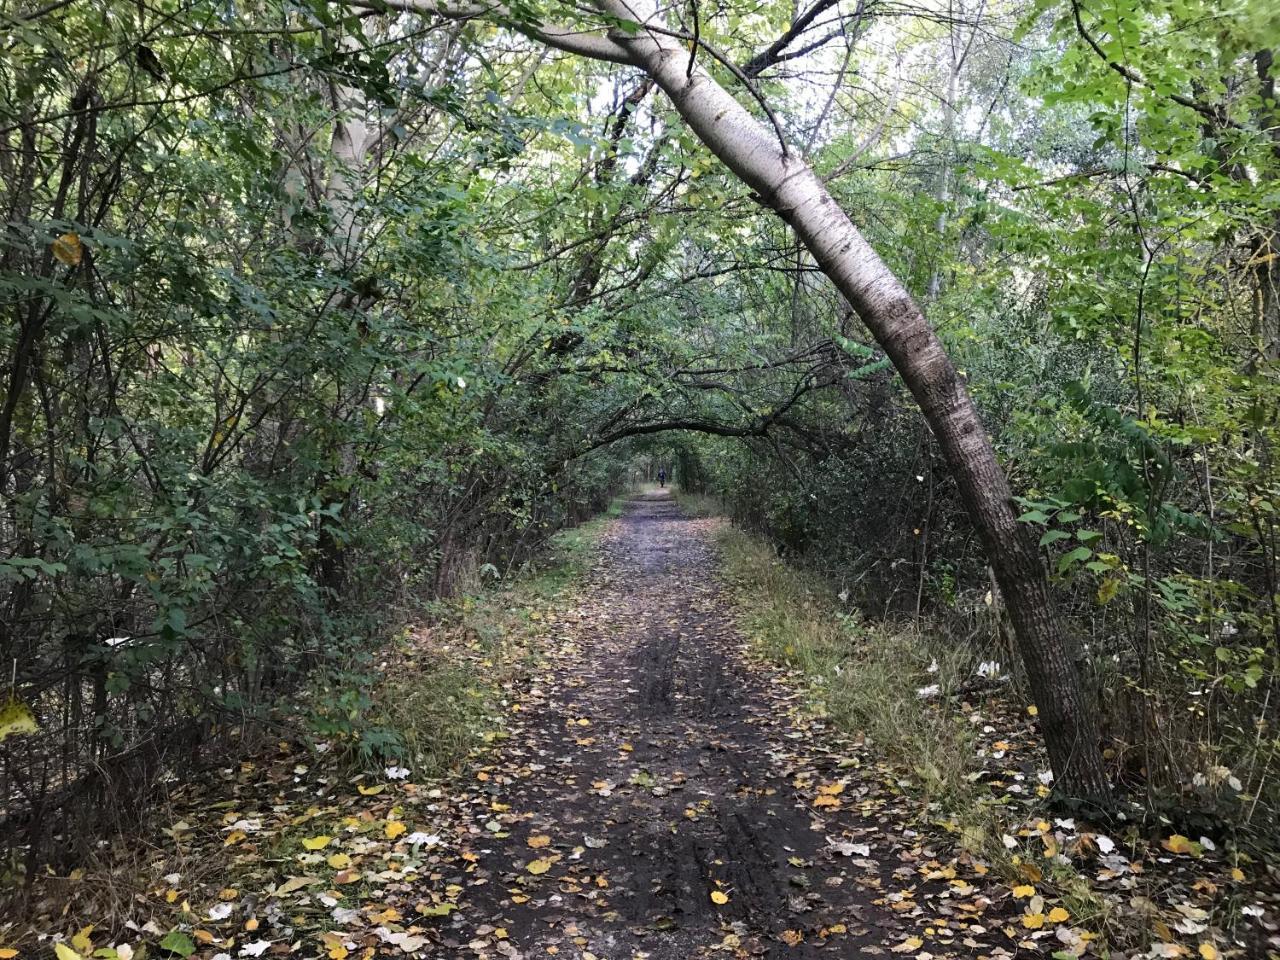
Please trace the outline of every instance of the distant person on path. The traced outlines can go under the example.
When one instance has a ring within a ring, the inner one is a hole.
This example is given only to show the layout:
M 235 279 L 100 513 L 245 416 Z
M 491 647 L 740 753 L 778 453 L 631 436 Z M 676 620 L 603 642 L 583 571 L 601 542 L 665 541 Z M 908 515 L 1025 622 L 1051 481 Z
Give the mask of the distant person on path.
M 660 469 L 658 475 L 660 487 L 665 488 L 666 477 L 666 473 L 665 469 Z

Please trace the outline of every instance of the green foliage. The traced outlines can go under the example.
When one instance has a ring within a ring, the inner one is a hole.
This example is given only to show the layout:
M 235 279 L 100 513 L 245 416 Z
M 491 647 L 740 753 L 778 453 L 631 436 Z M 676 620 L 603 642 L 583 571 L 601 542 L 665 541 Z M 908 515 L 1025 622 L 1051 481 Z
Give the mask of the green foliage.
M 0 772 L 30 804 L 60 811 L 11 844 L 101 835 L 101 817 L 135 809 L 185 756 L 235 746 L 298 714 L 365 764 L 424 749 L 405 730 L 476 726 L 467 698 L 402 702 L 410 714 L 387 719 L 371 686 L 386 639 L 443 598 L 503 582 L 539 553 L 577 549 L 552 535 L 606 507 L 635 458 L 662 458 L 687 492 L 712 494 L 786 553 L 816 557 L 871 618 L 939 618 L 955 644 L 1000 645 L 1008 635 L 984 560 L 929 435 L 883 355 L 788 233 L 685 132 L 673 111 L 625 70 L 553 55 L 478 22 L 450 25 L 333 5 L 70 4 L 38 10 L 0 0 L 9 41 L 0 54 L 0 357 L 0 658 L 38 727 L 7 739 Z M 1277 110 L 1261 40 L 1276 34 L 1274 4 L 1123 1 L 1106 7 L 1046 1 L 991 10 L 984 25 L 859 11 L 843 68 L 820 48 L 786 81 L 767 71 L 755 81 L 848 212 L 923 301 L 978 402 L 1018 489 L 1073 633 L 1086 638 L 1119 776 L 1128 787 L 1261 823 L 1275 812 L 1277 571 L 1280 289 Z M 701 37 L 743 63 L 788 26 L 790 8 L 732 3 L 702 13 Z M 439 663 L 426 686 L 470 688 L 457 663 Z

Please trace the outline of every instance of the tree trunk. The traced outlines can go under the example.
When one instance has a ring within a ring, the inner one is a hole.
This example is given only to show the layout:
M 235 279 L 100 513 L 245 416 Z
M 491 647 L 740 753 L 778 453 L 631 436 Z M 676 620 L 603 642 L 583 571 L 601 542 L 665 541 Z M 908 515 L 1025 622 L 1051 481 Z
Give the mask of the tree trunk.
M 1110 794 L 1093 713 L 1084 697 L 1078 644 L 1068 641 L 1058 627 L 1042 562 L 1018 517 L 1007 481 L 972 400 L 938 338 L 907 290 L 877 255 L 809 167 L 699 66 L 690 71 L 690 53 L 674 38 L 642 30 L 633 35 L 617 29 L 609 37 L 665 91 L 690 128 L 718 158 L 794 229 L 824 272 L 848 300 L 894 364 L 920 406 L 955 477 L 965 505 L 987 551 L 1017 635 L 1020 652 L 1039 711 L 1043 733 L 1060 789 L 1077 798 L 1106 803 Z M 623 20 L 637 19 L 624 0 L 598 0 L 603 12 Z

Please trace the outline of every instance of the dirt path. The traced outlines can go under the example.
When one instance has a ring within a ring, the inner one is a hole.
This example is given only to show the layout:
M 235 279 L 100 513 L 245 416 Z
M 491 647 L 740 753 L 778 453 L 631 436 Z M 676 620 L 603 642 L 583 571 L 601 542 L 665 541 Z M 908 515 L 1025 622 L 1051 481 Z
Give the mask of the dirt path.
M 714 575 L 709 522 L 687 519 L 668 495 L 633 499 L 602 541 L 601 557 L 577 605 L 552 624 L 549 655 L 515 712 L 508 737 L 478 776 L 463 832 L 466 865 L 458 911 L 440 932 L 442 956 L 505 956 L 675 960 L 704 956 L 854 957 L 890 951 L 916 956 L 1011 955 L 1017 947 L 982 919 L 991 902 L 937 859 L 903 823 L 896 794 L 859 750 L 799 712 L 797 696 L 767 667 L 750 663 Z

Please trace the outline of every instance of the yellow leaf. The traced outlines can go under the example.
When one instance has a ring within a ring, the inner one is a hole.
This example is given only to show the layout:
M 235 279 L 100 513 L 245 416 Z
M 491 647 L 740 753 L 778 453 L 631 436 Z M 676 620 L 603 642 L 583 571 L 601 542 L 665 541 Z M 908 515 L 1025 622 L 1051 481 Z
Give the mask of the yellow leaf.
M 71 945 L 79 952 L 83 954 L 88 954 L 93 952 L 93 944 L 90 936 L 94 929 L 94 925 L 88 925 L 79 930 L 80 931 L 71 938 Z
M 320 850 L 329 844 L 333 838 L 327 835 L 320 835 L 309 838 L 305 838 L 301 841 L 304 848 L 310 851 Z
M 433 917 L 444 917 L 448 915 L 458 907 L 453 903 L 447 903 L 431 904 L 423 902 L 418 904 L 415 907 L 416 912 L 424 916 Z
M 244 929 L 249 932 L 256 931 L 260 925 L 258 920 L 256 917 L 252 917 L 246 921 L 244 925 Z
M 1034 914 L 1024 914 L 1021 919 L 1023 926 L 1032 929 L 1038 929 L 1043 927 L 1046 918 L 1041 912 Z
M 843 923 L 838 923 L 831 925 L 828 929 L 828 933 L 833 934 L 843 934 L 847 932 L 847 925 Z
M 551 864 L 550 860 L 539 858 L 528 863 L 526 868 L 529 873 L 536 875 L 545 874 L 551 868 Z
M 720 905 L 726 904 L 730 899 L 728 895 L 722 891 L 718 890 L 714 890 L 710 892 L 710 898 L 713 903 Z
M 838 781 L 824 785 L 819 788 L 819 793 L 824 795 L 835 796 L 840 794 L 844 791 L 846 784 L 842 781 Z
M 366 786 L 362 784 L 358 786 L 358 792 L 364 796 L 374 796 L 382 793 L 386 788 L 386 784 L 379 784 L 371 786 Z
M 1236 867 L 1231 869 L 1231 876 L 1234 881 L 1241 882 L 1245 880 L 1245 874 L 1240 868 Z
M 315 883 L 321 882 L 315 878 L 304 876 L 296 876 L 288 878 L 275 889 L 273 895 L 278 896 L 283 896 L 297 891 Z
M 816 807 L 827 808 L 839 808 L 841 804 L 840 800 L 834 796 L 824 794 L 815 798 L 812 804 Z
M 351 857 L 345 853 L 339 852 L 331 855 L 327 858 L 327 862 L 330 867 L 336 870 L 343 869 L 351 865 Z
M 228 834 L 224 841 L 224 845 L 228 846 L 237 844 L 243 841 L 247 838 L 247 834 L 245 832 L 238 830 L 234 830 Z
M 25 704 L 11 698 L 0 710 L 0 743 L 12 735 L 37 733 L 38 727 L 31 711 Z
M 1061 923 L 1065 922 L 1069 919 L 1070 915 L 1068 911 L 1061 907 L 1053 907 L 1048 914 L 1048 920 L 1053 923 Z
M 1203 960 L 1218 960 L 1219 955 L 1217 950 L 1211 943 L 1202 943 L 1198 949 L 1198 953 Z
M 1038 707 L 1034 705 L 1031 705 L 1026 708 L 1028 715 L 1034 717 L 1038 715 Z
M 913 952 L 923 946 L 923 939 L 913 936 L 891 948 L 891 952 L 902 953 Z
M 803 941 L 803 934 L 797 930 L 788 929 L 783 931 L 780 937 L 783 941 L 790 946 L 795 946 L 799 944 Z
M 327 955 L 331 960 L 346 960 L 349 954 L 349 952 L 345 946 L 339 943 L 328 948 Z
M 238 889 L 233 888 L 224 888 L 220 890 L 218 895 L 220 900 L 227 901 L 236 899 L 239 895 Z
M 73 232 L 63 234 L 52 242 L 51 249 L 54 257 L 60 262 L 67 266 L 77 266 L 82 261 L 83 249 L 79 235 Z
M 546 835 L 533 835 L 528 838 L 527 845 L 531 848 L 537 849 L 545 847 L 549 845 L 551 841 L 550 837 Z
M 83 960 L 80 954 L 63 943 L 57 943 L 54 945 L 56 957 L 60 960 Z
M 1182 835 L 1175 834 L 1171 836 L 1166 840 L 1162 841 L 1162 846 L 1170 852 L 1177 854 L 1188 853 L 1192 852 L 1194 845 L 1190 839 Z
M 11 948 L 0 948 L 0 960 L 13 960 L 18 954 L 18 950 Z
M 402 821 L 389 821 L 385 827 L 385 834 L 387 838 L 393 840 L 406 832 L 407 828 Z
M 1012 894 L 1015 898 L 1020 899 L 1030 897 L 1035 894 L 1035 888 L 1030 885 L 1021 885 L 1013 887 Z

